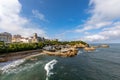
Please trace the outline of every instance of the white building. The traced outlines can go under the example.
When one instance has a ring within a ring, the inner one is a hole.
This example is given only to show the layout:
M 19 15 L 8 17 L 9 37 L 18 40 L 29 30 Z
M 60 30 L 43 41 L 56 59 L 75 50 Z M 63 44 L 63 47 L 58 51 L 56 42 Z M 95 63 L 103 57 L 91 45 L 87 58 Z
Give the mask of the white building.
M 31 41 L 27 38 L 23 38 L 22 37 L 21 42 L 25 43 L 29 43 Z
M 15 42 L 20 43 L 18 42 L 25 43 L 32 43 L 45 42 L 43 41 L 48 40 L 43 37 L 39 37 L 36 32 L 35 34 L 34 32 L 33 36 L 27 38 L 20 36 L 22 35 L 16 34 L 18 35 L 13 35 L 12 40 L 13 43 L 17 43 Z
M 6 43 L 11 43 L 12 41 L 12 35 L 10 33 L 4 32 L 2 33 L 0 33 L 0 41 L 2 41 Z
M 13 35 L 12 40 L 12 42 L 21 42 L 21 37 L 22 39 L 21 35 L 16 34 L 18 35 Z
M 20 42 L 25 43 L 29 43 L 29 38 L 25 38 L 18 34 L 16 36 L 15 34 L 12 38 L 12 42 L 14 43 L 15 42 L 19 43 Z

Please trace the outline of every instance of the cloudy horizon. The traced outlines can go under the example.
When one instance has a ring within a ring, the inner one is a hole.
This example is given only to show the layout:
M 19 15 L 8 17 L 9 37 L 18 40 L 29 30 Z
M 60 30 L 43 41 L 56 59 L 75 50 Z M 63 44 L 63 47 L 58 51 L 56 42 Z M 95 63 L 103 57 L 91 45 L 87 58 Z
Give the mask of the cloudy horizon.
M 114 43 L 118 42 L 120 43 L 120 5 L 119 6 L 120 0 L 74 0 L 68 1 L 70 0 L 57 0 L 59 1 L 53 0 L 52 1 L 46 0 L 35 0 L 37 1 L 31 0 L 27 1 L 23 0 L 0 0 L 0 32 L 8 32 L 14 34 L 19 34 L 23 36 L 29 36 L 33 34 L 34 33 L 38 33 L 39 36 L 49 38 L 57 38 L 60 40 L 83 40 L 89 42 L 101 42 L 99 43 L 105 42 Z

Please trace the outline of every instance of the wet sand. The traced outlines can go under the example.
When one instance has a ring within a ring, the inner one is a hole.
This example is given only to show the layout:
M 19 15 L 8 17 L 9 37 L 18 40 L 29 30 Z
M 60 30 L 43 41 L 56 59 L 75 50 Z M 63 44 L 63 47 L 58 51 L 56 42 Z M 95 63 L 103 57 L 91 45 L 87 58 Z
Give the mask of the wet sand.
M 40 49 L 36 50 L 34 50 L 24 51 L 18 52 L 8 53 L 0 55 L 0 62 L 4 62 L 11 61 L 19 59 L 26 58 L 27 59 L 32 57 L 33 55 L 33 57 L 36 56 L 41 55 L 42 50 Z

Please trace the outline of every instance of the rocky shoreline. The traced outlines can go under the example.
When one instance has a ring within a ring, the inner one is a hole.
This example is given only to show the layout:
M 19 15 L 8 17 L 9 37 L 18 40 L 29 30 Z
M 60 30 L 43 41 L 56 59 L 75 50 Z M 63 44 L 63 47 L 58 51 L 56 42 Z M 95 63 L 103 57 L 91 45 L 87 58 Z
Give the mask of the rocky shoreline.
M 40 55 L 44 55 L 42 54 L 47 55 L 45 54 L 52 56 L 68 57 L 71 57 L 77 55 L 78 51 L 76 48 L 68 48 L 66 49 L 62 50 L 64 49 L 58 50 L 53 52 L 53 51 L 44 50 L 42 49 L 36 50 L 24 51 L 12 53 L 0 55 L 0 62 L 4 62 L 11 61 L 19 59 L 26 59 L 35 60 L 33 58 Z
M 90 51 L 95 51 L 97 47 L 98 48 L 107 48 L 110 46 L 108 45 L 103 44 L 105 45 L 93 46 L 91 46 L 79 44 L 71 46 L 70 45 L 68 46 L 63 47 L 65 48 L 58 49 L 59 46 L 55 47 L 51 46 L 55 49 L 48 49 L 50 50 L 42 49 L 33 50 L 25 51 L 17 52 L 6 54 L 0 55 L 0 62 L 4 62 L 20 59 L 28 59 L 35 60 L 31 58 L 44 54 L 46 54 L 52 56 L 68 57 L 72 57 L 76 55 L 77 55 L 78 51 L 78 48 L 81 48 L 85 51 L 90 52 L 88 51 L 92 52 Z
M 67 57 L 72 57 L 76 55 L 77 55 L 78 51 L 76 48 L 68 48 L 67 50 L 63 51 L 61 50 L 53 52 L 49 51 L 43 50 L 43 53 L 48 54 L 46 55 L 54 56 Z
M 78 50 L 76 49 L 71 48 L 69 49 L 68 50 L 63 52 L 61 51 L 52 52 L 50 51 L 40 49 L 42 50 L 36 50 L 24 51 L 12 53 L 1 55 L 0 56 L 0 62 L 4 62 L 11 61 L 19 59 L 26 59 L 35 60 L 31 58 L 41 55 L 47 55 L 45 54 L 52 56 L 56 56 L 67 57 L 71 57 L 77 55 Z

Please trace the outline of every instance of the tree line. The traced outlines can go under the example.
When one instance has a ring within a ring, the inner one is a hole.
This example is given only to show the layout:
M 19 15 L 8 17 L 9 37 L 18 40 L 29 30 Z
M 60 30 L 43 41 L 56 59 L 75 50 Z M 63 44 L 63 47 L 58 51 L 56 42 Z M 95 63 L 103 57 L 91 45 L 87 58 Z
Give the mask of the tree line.
M 64 45 L 68 44 L 69 45 L 73 45 L 81 43 L 81 44 L 88 45 L 86 42 L 82 41 L 44 41 L 46 42 L 32 43 L 15 43 L 5 44 L 4 42 L 0 42 L 0 54 L 4 53 L 15 52 L 21 51 L 32 50 L 41 49 L 45 46 L 50 45 Z

